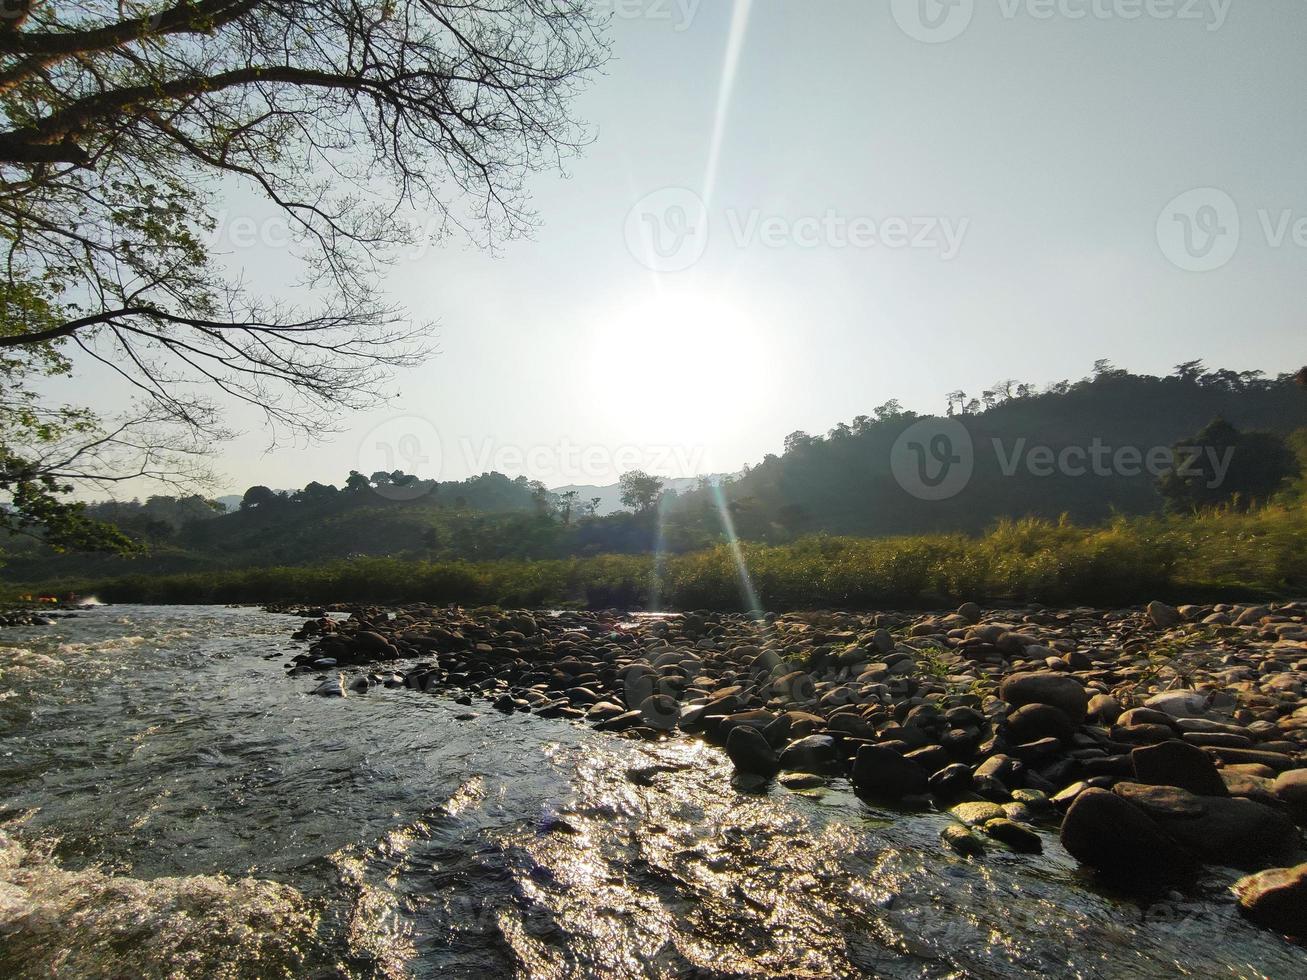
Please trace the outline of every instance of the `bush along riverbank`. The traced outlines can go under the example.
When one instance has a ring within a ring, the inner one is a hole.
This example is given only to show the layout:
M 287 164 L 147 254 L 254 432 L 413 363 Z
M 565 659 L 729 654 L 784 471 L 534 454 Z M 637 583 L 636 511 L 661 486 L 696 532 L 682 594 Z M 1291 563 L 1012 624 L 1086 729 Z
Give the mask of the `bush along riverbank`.
M 631 618 L 612 613 L 444 610 L 422 605 L 308 619 L 294 636 L 310 644 L 288 664 L 291 676 L 309 676 L 321 696 L 350 697 L 385 688 L 449 695 L 463 705 L 573 720 L 616 735 L 647 739 L 698 737 L 725 748 L 739 790 L 767 792 L 775 780 L 793 789 L 846 780 L 859 795 L 881 804 L 940 809 L 953 817 L 940 842 L 967 860 L 983 861 L 994 848 L 1039 857 L 1052 834 L 1089 871 L 1113 886 L 1150 896 L 1190 884 L 1208 863 L 1253 872 L 1236 885 L 1241 909 L 1252 921 L 1290 936 L 1307 937 L 1307 874 L 1301 829 L 1307 822 L 1307 604 L 1170 606 L 1156 602 L 1130 610 L 1020 608 L 986 611 L 971 602 L 948 614 L 796 613 L 758 617 L 707 612 Z
M 1155 597 L 1206 600 L 1290 597 L 1307 593 L 1307 510 L 1279 505 L 1246 513 L 1222 511 L 1187 517 L 1119 519 L 1094 528 L 1034 519 L 1001 523 L 984 536 L 942 535 L 873 539 L 814 536 L 784 545 L 745 544 L 670 555 L 611 555 L 540 561 L 434 562 L 396 558 L 365 558 L 316 566 L 241 569 L 168 576 L 135 576 L 107 581 L 45 583 L 45 587 L 72 590 L 116 602 L 186 603 L 351 602 L 497 604 L 508 607 L 560 607 L 748 610 L 753 604 L 774 609 L 928 607 L 967 600 L 1111 604 L 1139 603 Z

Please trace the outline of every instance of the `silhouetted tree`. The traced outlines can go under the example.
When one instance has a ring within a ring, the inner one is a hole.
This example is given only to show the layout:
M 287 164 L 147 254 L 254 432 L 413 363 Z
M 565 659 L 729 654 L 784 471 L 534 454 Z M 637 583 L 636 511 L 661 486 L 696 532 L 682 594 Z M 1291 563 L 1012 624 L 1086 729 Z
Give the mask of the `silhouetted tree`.
M 1173 449 L 1175 461 L 1174 467 L 1158 479 L 1158 489 L 1171 509 L 1181 510 L 1225 504 L 1235 504 L 1245 508 L 1259 502 L 1264 502 L 1300 472 L 1298 459 L 1283 437 L 1269 432 L 1242 432 L 1222 419 L 1217 419 L 1191 438 L 1177 443 Z
M 639 513 L 647 511 L 657 502 L 663 486 L 663 480 L 639 470 L 635 470 L 621 475 L 619 482 L 620 498 L 623 504 Z

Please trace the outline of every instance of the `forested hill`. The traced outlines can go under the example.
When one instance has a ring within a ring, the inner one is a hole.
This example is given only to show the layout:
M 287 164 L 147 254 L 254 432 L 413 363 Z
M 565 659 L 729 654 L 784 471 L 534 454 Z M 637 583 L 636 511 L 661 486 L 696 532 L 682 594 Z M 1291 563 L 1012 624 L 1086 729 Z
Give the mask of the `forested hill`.
M 972 398 L 959 391 L 949 396 L 949 411 L 970 437 L 973 471 L 965 486 L 947 499 L 923 500 L 901 485 L 892 467 L 897 442 L 920 418 L 892 403 L 820 436 L 792 432 L 781 456 L 769 456 L 727 487 L 737 533 L 750 538 L 775 534 L 774 524 L 793 535 L 817 530 L 868 536 L 946 530 L 980 530 L 1002 517 L 1067 515 L 1078 522 L 1099 521 L 1114 512 L 1137 514 L 1162 508 L 1156 478 L 1144 465 L 1151 451 L 1190 442 L 1216 418 L 1243 432 L 1266 431 L 1289 437 L 1307 425 L 1307 390 L 1293 374 L 1270 380 L 1254 373 L 1204 372 L 1199 364 L 1184 364 L 1170 377 L 1135 376 L 1100 362 L 1092 378 L 1055 384 L 1040 392 L 1007 381 Z M 1251 445 L 1234 454 L 1239 465 L 1256 467 Z M 680 508 L 704 509 L 707 499 L 681 499 Z
M 945 416 L 920 417 L 890 402 L 819 437 L 796 431 L 786 438 L 784 452 L 740 473 L 680 494 L 646 479 L 643 494 L 631 497 L 635 511 L 604 515 L 597 500 L 494 473 L 446 484 L 403 473 L 350 474 L 341 487 L 314 482 L 292 493 L 251 486 L 234 514 L 194 496 L 91 506 L 89 515 L 115 523 L 140 544 L 135 555 L 55 555 L 43 546 L 15 538 L 0 542 L 0 576 L 15 581 L 314 563 L 360 555 L 397 555 L 438 560 L 559 557 L 650 551 L 655 545 L 681 552 L 720 542 L 729 524 L 742 539 L 782 542 L 816 532 L 876 536 L 958 530 L 978 532 L 1003 517 L 1040 516 L 1095 523 L 1115 512 L 1138 514 L 1226 502 L 1237 492 L 1243 504 L 1302 493 L 1301 458 L 1307 455 L 1307 387 L 1290 374 L 1274 379 L 1183 365 L 1169 378 L 1132 375 L 1100 363 L 1091 378 L 1036 389 L 1007 381 L 973 397 L 954 391 Z M 1214 487 L 1204 471 L 1194 480 L 1169 479 L 1165 501 L 1156 475 L 1143 465 L 1153 451 L 1201 442 L 1229 464 Z M 942 496 L 913 484 L 916 459 L 904 470 L 905 445 L 927 455 L 938 449 L 933 432 L 941 427 L 952 434 L 947 454 L 970 474 Z M 1070 448 L 1075 466 L 1061 467 L 1056 459 Z

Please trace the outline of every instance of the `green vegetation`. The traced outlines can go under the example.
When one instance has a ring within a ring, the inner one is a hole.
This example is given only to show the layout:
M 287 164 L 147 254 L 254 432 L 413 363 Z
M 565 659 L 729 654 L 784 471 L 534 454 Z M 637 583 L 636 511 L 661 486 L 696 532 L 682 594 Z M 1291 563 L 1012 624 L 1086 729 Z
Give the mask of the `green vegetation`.
M 924 606 L 968 600 L 1024 600 L 1076 604 L 1128 604 L 1159 597 L 1175 600 L 1307 592 L 1307 510 L 1287 503 L 1245 512 L 1227 508 L 1186 516 L 1120 517 L 1096 528 L 1040 519 L 1004 521 L 983 536 L 951 534 L 873 539 L 815 536 L 778 546 L 745 544 L 742 553 L 761 606 L 772 609 L 831 607 Z M 730 547 L 718 547 L 666 557 L 657 583 L 653 555 L 614 555 L 541 561 L 437 562 L 365 557 L 310 567 L 282 567 L 164 576 L 132 576 L 106 581 L 67 581 L 59 585 L 108 600 L 157 602 L 386 601 L 537 606 L 570 605 L 641 607 L 651 604 L 654 587 L 664 608 L 742 609 L 739 575 Z

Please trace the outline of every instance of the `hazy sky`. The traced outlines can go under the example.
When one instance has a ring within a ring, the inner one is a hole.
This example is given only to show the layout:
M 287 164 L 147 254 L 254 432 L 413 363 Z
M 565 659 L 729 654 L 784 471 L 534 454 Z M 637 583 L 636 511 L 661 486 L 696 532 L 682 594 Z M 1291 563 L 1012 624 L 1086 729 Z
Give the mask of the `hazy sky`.
M 1307 5 L 1295 0 L 858 0 L 612 0 L 614 59 L 575 107 L 598 138 L 565 179 L 546 174 L 532 184 L 540 231 L 493 257 L 457 242 L 403 262 L 388 280 L 395 299 L 439 323 L 440 357 L 395 379 L 396 398 L 383 409 L 348 419 L 349 431 L 322 446 L 266 454 L 256 418 L 235 415 L 250 430 L 220 458 L 232 492 L 254 483 L 293 488 L 387 465 L 452 480 L 491 468 L 556 484 L 614 482 L 619 470 L 641 467 L 667 475 L 736 469 L 779 449 L 788 431 L 822 432 L 893 397 L 917 411 L 940 411 L 953 388 L 975 394 L 1000 377 L 1041 383 L 1086 375 L 1096 357 L 1151 374 L 1193 357 L 1230 369 L 1297 370 L 1307 359 L 1303 321 L 1307 220 Z M 234 254 L 256 283 L 277 261 L 258 246 Z

